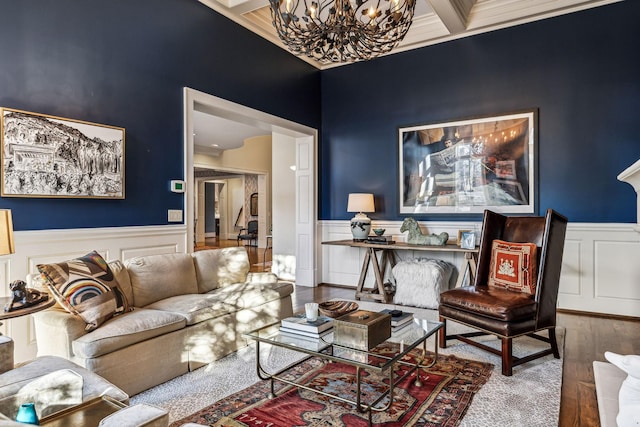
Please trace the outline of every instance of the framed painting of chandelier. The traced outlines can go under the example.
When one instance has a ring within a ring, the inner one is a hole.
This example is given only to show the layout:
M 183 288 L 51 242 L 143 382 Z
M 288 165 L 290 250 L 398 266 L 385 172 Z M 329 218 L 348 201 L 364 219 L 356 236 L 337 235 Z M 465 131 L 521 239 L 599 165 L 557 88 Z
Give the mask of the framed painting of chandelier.
M 125 129 L 117 127 L 99 124 L 6 108 L 0 108 L 0 133 L 2 152 L 2 160 L 1 193 L 2 197 L 79 198 L 112 199 L 124 199 L 124 157 Z
M 530 110 L 515 113 L 398 128 L 400 214 L 469 214 L 482 213 L 486 208 L 503 213 L 527 214 L 535 212 L 536 202 L 537 124 L 537 110 Z

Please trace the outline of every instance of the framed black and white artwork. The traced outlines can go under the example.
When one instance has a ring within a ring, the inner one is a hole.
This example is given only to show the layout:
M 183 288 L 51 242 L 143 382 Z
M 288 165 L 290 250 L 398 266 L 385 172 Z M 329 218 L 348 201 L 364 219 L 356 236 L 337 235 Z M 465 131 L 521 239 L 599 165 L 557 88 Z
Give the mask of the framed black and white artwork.
M 6 197 L 81 198 L 124 199 L 125 195 L 125 129 L 123 128 L 7 108 L 1 108 L 0 133 L 2 152 L 1 196 Z

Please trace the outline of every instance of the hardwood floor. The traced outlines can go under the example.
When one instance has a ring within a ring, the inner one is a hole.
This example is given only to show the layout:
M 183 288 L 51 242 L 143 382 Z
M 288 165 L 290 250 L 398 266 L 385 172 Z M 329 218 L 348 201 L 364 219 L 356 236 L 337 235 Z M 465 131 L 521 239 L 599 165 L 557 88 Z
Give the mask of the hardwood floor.
M 566 329 L 564 349 L 563 376 L 559 427 L 596 427 L 600 425 L 596 398 L 592 364 L 594 360 L 604 361 L 604 351 L 610 351 L 622 354 L 640 354 L 640 319 L 614 318 L 578 313 L 560 312 L 557 317 L 558 325 Z M 335 298 L 354 299 L 354 289 L 324 285 L 314 288 L 296 287 L 293 296 L 293 312 L 303 311 L 304 303 L 314 301 L 319 302 Z M 265 253 L 264 248 L 248 248 L 252 271 L 262 271 L 262 264 Z M 236 246 L 236 241 L 212 242 L 208 239 L 207 246 Z M 265 261 L 271 261 L 271 251 L 267 251 Z

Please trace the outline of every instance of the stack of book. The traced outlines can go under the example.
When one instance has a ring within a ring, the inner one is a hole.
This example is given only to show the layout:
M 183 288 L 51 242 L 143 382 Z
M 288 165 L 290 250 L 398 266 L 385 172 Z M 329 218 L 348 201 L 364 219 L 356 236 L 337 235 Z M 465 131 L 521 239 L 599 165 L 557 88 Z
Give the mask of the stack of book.
M 333 322 L 332 318 L 324 316 L 319 316 L 316 321 L 311 322 L 307 320 L 304 313 L 299 315 L 283 319 L 281 322 L 280 333 L 311 338 L 320 338 L 329 333 L 332 332 Z
M 366 240 L 367 243 L 380 244 L 393 244 L 396 242 L 392 240 L 392 236 L 378 236 L 374 235 L 372 236 L 368 236 Z
M 409 312 L 404 312 L 399 310 L 385 309 L 380 312 L 385 313 L 391 314 L 391 326 L 392 332 L 400 329 L 410 324 L 413 319 L 413 313 Z

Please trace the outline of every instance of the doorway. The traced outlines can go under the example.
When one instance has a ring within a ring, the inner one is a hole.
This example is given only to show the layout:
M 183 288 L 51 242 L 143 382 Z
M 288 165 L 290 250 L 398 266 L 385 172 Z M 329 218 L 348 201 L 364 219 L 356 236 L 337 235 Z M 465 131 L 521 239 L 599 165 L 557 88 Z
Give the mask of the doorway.
M 197 111 L 257 127 L 278 136 L 283 135 L 294 140 L 295 148 L 295 238 L 296 284 L 303 286 L 318 286 L 317 268 L 316 229 L 317 219 L 316 174 L 317 130 L 189 88 L 184 88 L 184 99 L 185 179 L 187 183 L 184 201 L 187 231 L 186 246 L 191 253 L 194 247 L 194 220 L 195 216 L 194 205 L 194 135 L 193 118 Z M 273 248 L 274 257 L 277 253 L 277 240 L 274 237 Z M 259 209 L 264 209 L 264 198 L 259 199 Z

